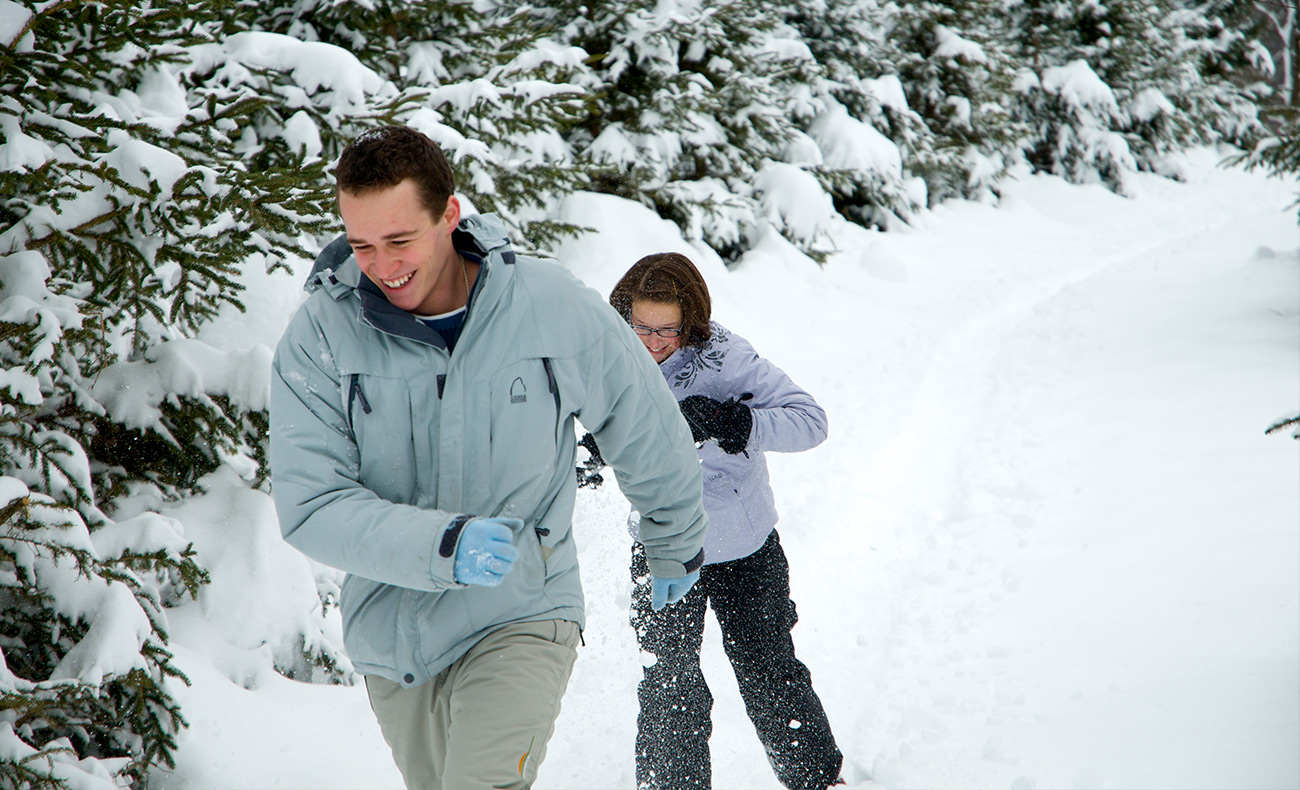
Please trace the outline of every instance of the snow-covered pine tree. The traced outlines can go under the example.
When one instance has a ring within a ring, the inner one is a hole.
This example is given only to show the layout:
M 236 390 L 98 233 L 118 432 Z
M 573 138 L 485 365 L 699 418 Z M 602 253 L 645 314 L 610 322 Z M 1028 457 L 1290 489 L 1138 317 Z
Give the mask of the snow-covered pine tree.
M 779 15 L 758 0 L 732 0 L 720 3 L 675 0 L 650 7 L 633 3 L 560 0 L 545 9 L 560 41 L 583 49 L 592 73 L 586 114 L 570 128 L 567 138 L 576 151 L 579 165 L 592 175 L 592 188 L 642 202 L 680 225 L 687 237 L 707 243 L 729 261 L 751 246 L 768 216 L 755 182 L 767 164 L 780 162 L 797 131 L 793 121 L 816 66 L 806 48 L 779 21 Z
M 1087 57 L 1096 55 L 1091 43 L 1105 38 L 1104 8 L 1094 1 L 1080 4 L 1058 0 L 1010 0 L 1007 7 L 1013 37 L 1012 54 L 1022 66 L 1017 76 L 1013 109 L 1016 117 L 1030 127 L 1024 150 L 1028 162 L 1035 170 L 1059 175 L 1075 182 L 1100 181 L 1122 192 L 1127 177 L 1138 167 L 1120 130 L 1126 121 L 1113 90 L 1099 76 Z
M 1020 73 L 1017 114 L 1033 127 L 1026 154 L 1035 168 L 1079 181 L 1098 180 L 1123 193 L 1129 174 L 1140 168 L 1177 176 L 1166 155 L 1192 145 L 1218 139 L 1219 129 L 1250 124 L 1249 107 L 1238 102 L 1241 90 L 1222 78 L 1210 82 L 1199 68 L 1199 52 L 1187 35 L 1204 21 L 1195 10 L 1182 8 L 1171 0 L 1066 3 L 1055 0 L 1012 0 L 1009 8 L 1018 39 L 1020 61 L 1029 65 Z
M 1026 129 L 1010 112 L 1009 99 L 1015 79 L 1015 67 L 1003 44 L 1008 38 L 1006 19 L 997 0 L 960 0 L 939 2 L 925 1 L 893 5 L 887 35 L 888 48 L 899 57 L 895 64 L 911 110 L 919 115 L 928 132 L 908 149 L 907 167 L 925 179 L 930 205 L 951 198 L 977 198 L 994 194 L 1009 162 L 1015 159 Z
M 920 116 L 908 106 L 906 94 L 895 65 L 901 58 L 886 39 L 891 6 L 882 8 L 875 0 L 800 0 L 783 5 L 784 18 L 809 48 L 822 76 L 813 93 L 820 104 L 810 123 L 801 124 L 801 129 L 812 137 L 822 157 L 822 165 L 812 168 L 833 198 L 835 209 L 849 220 L 870 227 L 889 227 L 896 217 L 905 220 L 925 204 L 925 196 L 910 188 L 905 162 L 917 151 L 932 148 L 932 135 Z
M 208 577 L 178 521 L 159 514 L 157 506 L 194 492 L 214 469 L 235 470 L 254 488 L 263 480 L 269 350 L 222 353 L 194 338 L 219 311 L 240 306 L 239 275 L 248 266 L 271 267 L 312 253 L 309 240 L 332 223 L 332 199 L 311 117 L 296 113 L 305 106 L 336 117 L 352 103 L 374 116 L 397 92 L 359 64 L 333 73 L 283 36 L 271 40 L 225 35 L 231 8 L 224 3 L 133 0 L 23 4 L 0 0 L 0 658 L 0 778 L 18 786 L 112 787 L 140 781 L 152 767 L 170 765 L 183 719 L 166 686 L 183 678 L 168 651 L 166 609 L 201 594 Z M 328 667 L 337 654 L 316 624 L 300 635 L 299 652 Z M 299 666 L 305 657 L 289 655 L 284 667 Z
M 1262 116 L 1260 105 L 1272 103 L 1275 92 L 1269 82 L 1275 71 L 1272 57 L 1262 41 L 1265 30 L 1265 19 L 1258 11 L 1254 0 L 1185 0 L 1187 41 L 1199 57 L 1199 66 L 1203 81 L 1211 85 L 1231 85 L 1235 90 L 1222 92 L 1218 98 L 1220 114 L 1215 122 L 1217 130 L 1225 140 L 1241 147 L 1251 147 L 1262 130 L 1257 117 Z
M 166 645 L 164 597 L 196 594 L 205 577 L 189 549 L 166 521 L 117 525 L 104 513 L 105 491 L 126 480 L 98 459 L 98 429 L 111 423 L 90 391 L 95 378 L 123 349 L 142 350 L 148 327 L 168 311 L 144 295 L 138 266 L 123 280 L 112 279 L 117 265 L 132 254 L 156 260 L 165 249 L 146 245 L 158 220 L 141 210 L 161 193 L 159 182 L 144 175 L 129 144 L 150 131 L 121 117 L 102 88 L 158 56 L 130 45 L 141 19 L 162 12 L 134 4 L 54 3 L 35 9 L 9 2 L 0 6 L 0 322 L 0 616 L 0 777 L 13 786 L 83 786 L 96 777 L 106 786 L 141 779 L 153 764 L 170 764 L 182 718 L 164 684 L 179 676 Z M 168 44 L 188 39 L 179 18 L 149 20 L 169 32 Z M 204 287 L 228 274 L 218 265 L 196 267 Z M 196 320 L 202 307 L 183 306 L 175 319 Z M 133 528 L 138 540 L 122 539 Z
M 1201 68 L 1201 53 L 1189 36 L 1205 23 L 1201 9 L 1183 7 L 1179 0 L 1153 0 L 1107 4 L 1104 20 L 1106 39 L 1095 42 L 1099 75 L 1114 91 L 1127 121 L 1124 131 L 1139 168 L 1175 177 L 1182 174 L 1167 156 L 1195 145 L 1215 143 L 1221 138 L 1220 130 L 1232 130 L 1237 140 L 1248 140 L 1259 128 L 1254 102 L 1233 82 Z
M 340 46 L 402 90 L 403 102 L 385 111 L 387 122 L 408 123 L 428 134 L 443 147 L 457 172 L 459 191 L 480 211 L 499 213 L 521 246 L 544 248 L 577 229 L 548 219 L 549 211 L 565 193 L 585 186 L 584 172 L 577 168 L 560 134 L 580 112 L 583 91 L 572 81 L 583 69 L 583 52 L 549 41 L 531 8 L 487 7 L 454 0 L 299 0 L 287 3 L 268 0 L 240 0 L 241 17 L 251 29 L 279 32 L 307 41 L 321 41 Z
M 799 0 L 786 4 L 783 11 L 784 18 L 798 33 L 822 68 L 826 90 L 855 117 L 874 121 L 881 117 L 894 120 L 888 113 L 895 108 L 882 98 L 873 81 L 883 75 L 895 73 L 894 61 L 898 53 L 891 51 L 886 38 L 889 16 L 876 0 Z M 902 123 L 882 128 L 892 136 L 899 140 L 909 127 Z

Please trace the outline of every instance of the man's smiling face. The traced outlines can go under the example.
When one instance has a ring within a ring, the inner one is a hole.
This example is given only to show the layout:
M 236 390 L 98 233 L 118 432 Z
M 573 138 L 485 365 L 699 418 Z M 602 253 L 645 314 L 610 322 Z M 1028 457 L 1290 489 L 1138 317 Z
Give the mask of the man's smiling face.
M 379 288 L 393 305 L 418 315 L 436 315 L 460 307 L 464 298 L 462 263 L 451 242 L 451 235 L 460 220 L 460 206 L 455 196 L 449 197 L 443 215 L 435 218 L 422 203 L 414 181 L 407 179 L 392 187 L 369 190 L 359 193 L 339 192 L 339 210 L 360 271 Z

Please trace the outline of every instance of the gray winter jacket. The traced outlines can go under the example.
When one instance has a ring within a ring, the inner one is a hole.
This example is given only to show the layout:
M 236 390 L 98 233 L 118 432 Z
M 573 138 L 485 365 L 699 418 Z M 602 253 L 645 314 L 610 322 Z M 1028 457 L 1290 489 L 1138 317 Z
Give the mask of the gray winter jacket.
M 752 393 L 753 399 L 745 402 L 752 408 L 753 423 L 746 452 L 732 455 L 722 451 L 715 442 L 705 442 L 698 451 L 704 479 L 704 504 L 710 520 L 705 542 L 705 564 L 721 563 L 747 556 L 762 546 L 778 521 L 764 451 L 791 452 L 806 450 L 818 445 L 827 437 L 827 415 L 810 394 L 796 385 L 780 368 L 758 355 L 745 339 L 712 321 L 711 339 L 701 346 L 682 347 L 659 366 L 677 400 L 699 394 L 721 401 Z
M 639 530 L 654 574 L 674 578 L 698 567 L 707 520 L 701 504 L 701 477 L 687 427 L 657 368 L 628 327 L 601 297 L 557 265 L 513 254 L 499 219 L 483 215 L 464 218 L 452 239 L 459 252 L 481 265 L 461 335 L 451 355 L 438 334 L 390 303 L 360 272 L 344 246 L 327 252 L 345 261 L 312 274 L 309 297 L 294 316 L 276 350 L 272 382 L 270 458 L 274 499 L 285 539 L 309 557 L 347 572 L 341 599 L 345 646 L 357 670 L 410 686 L 428 681 L 501 623 L 558 618 L 584 624 L 583 601 L 571 524 L 576 490 L 574 418 L 594 433 L 626 496 L 642 514 Z M 471 516 L 511 516 L 526 522 L 515 539 L 520 558 L 499 587 L 463 586 L 454 581 L 453 566 L 460 531 Z

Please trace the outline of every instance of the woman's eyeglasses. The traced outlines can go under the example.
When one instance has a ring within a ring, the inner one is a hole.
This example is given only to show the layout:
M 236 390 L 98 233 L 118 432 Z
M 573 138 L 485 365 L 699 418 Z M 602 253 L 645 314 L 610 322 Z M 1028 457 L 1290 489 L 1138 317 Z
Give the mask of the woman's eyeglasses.
M 663 338 L 678 338 L 682 332 L 682 329 L 669 327 L 663 328 L 654 328 L 637 324 L 630 324 L 631 328 L 637 335 L 646 336 L 653 334 Z

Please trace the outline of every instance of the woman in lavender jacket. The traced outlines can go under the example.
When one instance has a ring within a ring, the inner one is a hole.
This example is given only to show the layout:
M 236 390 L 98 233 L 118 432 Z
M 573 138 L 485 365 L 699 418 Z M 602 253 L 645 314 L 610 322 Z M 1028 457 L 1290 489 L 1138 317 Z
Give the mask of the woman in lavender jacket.
M 745 339 L 710 320 L 711 302 L 703 277 L 685 255 L 664 252 L 640 259 L 615 286 L 609 301 L 632 327 L 665 376 L 697 443 L 704 481 L 704 504 L 709 520 L 699 580 L 683 599 L 662 609 L 652 606 L 650 576 L 639 542 L 633 547 L 632 574 L 635 584 L 632 620 L 642 652 L 655 656 L 640 681 L 636 763 L 638 788 L 710 788 L 711 697 L 699 664 L 706 606 L 713 607 L 747 710 L 778 779 L 788 788 L 821 790 L 839 782 L 842 759 L 805 665 L 796 658 L 790 631 L 798 618 L 789 594 L 789 568 L 775 528 L 777 517 L 764 452 L 794 452 L 813 448 L 826 438 L 827 420 L 824 410 L 780 369 L 757 354 Z

